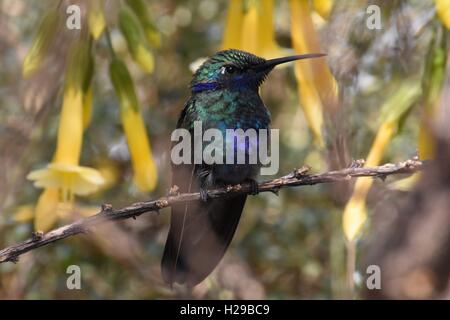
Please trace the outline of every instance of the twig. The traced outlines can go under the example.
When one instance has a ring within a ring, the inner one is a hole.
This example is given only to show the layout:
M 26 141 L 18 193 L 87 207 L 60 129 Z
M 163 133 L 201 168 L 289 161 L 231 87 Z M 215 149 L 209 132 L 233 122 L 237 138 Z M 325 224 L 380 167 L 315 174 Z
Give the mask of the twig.
M 53 242 L 82 233 L 86 233 L 93 227 L 108 221 L 113 221 L 134 218 L 148 212 L 157 212 L 161 209 L 180 203 L 200 200 L 200 193 L 186 193 L 166 196 L 155 200 L 135 203 L 129 206 L 115 210 L 108 204 L 102 205 L 100 212 L 94 215 L 45 233 L 39 232 L 33 233 L 32 237 L 23 242 L 7 247 L 0 251 L 0 263 L 9 262 L 17 262 L 20 255 Z M 308 174 L 310 168 L 305 166 L 279 178 L 259 183 L 259 192 L 272 192 L 277 194 L 281 188 L 345 181 L 357 177 L 378 177 L 382 179 L 389 175 L 409 173 L 414 173 L 423 169 L 424 163 L 416 159 L 394 164 L 389 164 L 368 168 L 362 167 L 364 161 L 356 161 L 349 168 L 317 174 Z M 252 192 L 252 187 L 250 183 L 245 183 L 207 191 L 209 198 L 218 198 L 241 194 L 248 194 Z

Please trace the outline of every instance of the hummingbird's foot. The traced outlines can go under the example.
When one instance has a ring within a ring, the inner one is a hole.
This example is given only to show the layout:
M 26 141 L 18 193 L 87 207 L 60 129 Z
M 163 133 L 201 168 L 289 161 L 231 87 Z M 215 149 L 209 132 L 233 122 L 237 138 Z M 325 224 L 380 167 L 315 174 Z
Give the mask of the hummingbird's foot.
M 172 196 L 176 196 L 180 194 L 179 189 L 180 188 L 176 185 L 173 185 L 168 191 L 166 195 L 168 197 Z
M 206 202 L 208 201 L 210 197 L 209 198 L 208 191 L 206 189 L 202 188 L 200 188 L 200 198 L 202 202 Z
M 257 181 L 253 179 L 248 179 L 249 184 L 250 182 L 251 188 L 251 192 L 248 194 L 252 195 L 256 195 L 259 194 L 259 185 Z

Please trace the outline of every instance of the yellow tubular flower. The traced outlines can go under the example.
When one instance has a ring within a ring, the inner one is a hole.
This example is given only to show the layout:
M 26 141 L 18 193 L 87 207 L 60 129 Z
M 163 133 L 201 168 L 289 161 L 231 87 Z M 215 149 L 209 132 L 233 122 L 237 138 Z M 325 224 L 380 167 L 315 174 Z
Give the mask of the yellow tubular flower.
M 227 15 L 222 45 L 222 49 L 241 49 L 241 35 L 243 31 L 244 9 L 244 4 L 243 0 L 230 0 Z
M 316 145 L 320 147 L 320 148 L 324 147 L 324 142 L 322 132 L 323 118 L 322 109 L 322 105 L 320 98 L 314 85 L 311 79 L 312 78 L 308 78 L 308 67 L 296 62 L 295 67 L 295 75 L 297 80 L 300 103 L 303 109 L 306 119 L 313 134 L 315 141 Z
M 91 0 L 89 3 L 89 11 L 88 20 L 89 30 L 93 38 L 96 40 L 100 37 L 104 30 L 106 26 L 106 24 L 103 9 L 103 0 Z
M 291 16 L 291 33 L 293 41 L 293 45 L 296 52 L 300 54 L 307 53 L 322 52 L 317 33 L 314 27 L 311 16 L 311 9 L 308 1 L 302 0 L 290 0 Z M 312 79 L 322 102 L 324 108 L 334 112 L 337 105 L 337 84 L 326 62 L 326 59 L 312 59 L 296 63 L 308 66 L 310 70 L 306 67 L 304 68 L 308 75 Z
M 77 165 L 79 160 L 82 145 L 83 125 L 83 96 L 81 88 L 76 88 L 68 85 L 64 93 L 63 104 L 61 112 L 56 151 L 55 162 L 68 164 Z
M 344 210 L 342 223 L 344 234 L 347 240 L 347 272 L 348 270 L 347 280 L 350 284 L 350 289 L 353 285 L 353 275 L 351 271 L 355 269 L 355 251 L 356 245 L 355 238 L 359 235 L 364 224 L 367 219 L 366 198 L 374 180 L 370 178 L 359 178 L 355 184 L 353 193 Z M 397 121 L 388 121 L 383 123 L 379 129 L 366 161 L 365 166 L 374 166 L 378 165 L 382 158 L 386 147 L 397 129 Z
M 61 191 L 60 197 L 63 202 L 72 202 L 75 194 L 84 195 L 96 191 L 99 186 L 103 183 L 103 179 L 97 170 L 79 166 L 79 159 L 82 145 L 83 123 L 83 99 L 81 87 L 78 89 L 68 85 L 65 90 L 58 132 L 57 147 L 53 163 L 49 164 L 45 169 L 36 170 L 30 173 L 27 178 L 35 181 L 35 186 L 43 188 L 53 188 Z
M 55 193 L 58 194 L 59 199 L 63 201 L 73 203 L 75 194 L 84 195 L 95 192 L 104 181 L 100 173 L 96 170 L 91 168 L 79 166 L 79 160 L 82 146 L 83 126 L 83 88 L 88 72 L 88 47 L 81 40 L 73 49 L 73 56 L 70 58 L 65 78 L 66 82 L 64 91 L 63 104 L 61 112 L 58 133 L 56 150 L 53 161 L 44 169 L 32 171 L 26 178 L 33 180 L 36 187 L 46 188 L 38 203 L 35 222 L 36 226 L 43 224 L 47 227 L 47 222 L 41 222 L 40 219 L 45 215 L 41 212 L 50 212 L 46 209 L 52 207 Z
M 355 183 L 353 195 L 347 204 L 343 214 L 343 228 L 346 238 L 351 241 L 358 235 L 367 218 L 365 202 L 368 192 L 372 186 L 373 180 L 372 178 L 359 178 Z M 385 150 L 397 127 L 396 122 L 385 122 L 379 129 L 364 166 L 370 167 L 378 165 L 382 158 Z
M 436 10 L 439 17 L 445 26 L 449 29 L 450 29 L 450 1 L 448 0 L 435 0 Z
M 81 195 L 86 195 L 95 192 L 104 182 L 104 180 L 100 173 L 95 169 L 66 163 L 50 163 L 46 169 L 36 170 L 32 172 L 28 175 L 28 179 L 35 180 L 35 186 L 43 188 L 58 188 L 61 192 L 60 196 L 63 202 L 72 202 L 74 194 Z
M 266 58 L 274 58 L 279 57 L 285 55 L 275 40 L 275 31 L 273 17 L 275 11 L 274 4 L 274 0 L 264 0 L 260 2 L 259 17 L 259 36 L 261 55 Z
M 244 50 L 266 58 L 273 58 L 283 55 L 282 51 L 275 41 L 275 34 L 273 18 L 274 10 L 274 4 L 273 0 L 251 0 L 249 4 L 247 11 L 244 16 L 242 24 L 242 29 L 238 31 L 241 35 L 241 42 L 240 47 Z
M 322 63 L 319 58 L 315 61 L 309 61 L 307 60 L 295 63 L 295 73 L 299 89 L 299 94 L 300 102 L 311 130 L 314 135 L 316 144 L 320 147 L 324 147 L 324 141 L 322 133 L 323 116 L 322 111 L 322 103 L 318 89 L 322 90 L 325 88 L 316 87 L 313 64 Z M 293 46 L 296 52 L 300 54 L 314 52 L 320 52 L 320 47 L 316 38 L 314 29 L 310 15 L 310 10 L 308 2 L 303 0 L 290 0 L 291 16 L 291 33 L 293 42 Z
M 244 13 L 244 1 L 240 0 L 232 0 L 229 4 L 225 30 L 222 45 L 222 49 L 229 49 L 231 48 L 244 50 L 266 58 L 273 58 L 285 55 L 282 50 L 275 41 L 275 33 L 273 17 L 274 13 L 274 0 L 250 0 L 246 2 L 247 8 Z
M 396 132 L 399 121 L 406 112 L 410 109 L 421 94 L 421 90 L 420 86 L 416 80 L 405 81 L 386 102 L 381 109 L 381 125 L 378 131 L 365 163 L 366 167 L 375 166 L 379 164 L 389 143 Z M 355 184 L 353 193 L 344 210 L 343 217 L 343 229 L 347 240 L 352 241 L 358 236 L 367 218 L 367 212 L 365 204 L 367 195 L 373 183 L 373 179 L 369 178 L 359 178 Z
M 121 108 L 121 117 L 130 152 L 133 166 L 135 172 L 134 175 L 134 184 L 142 191 L 151 191 L 155 188 L 157 181 L 157 172 L 155 164 L 153 160 L 149 142 L 148 140 L 144 122 L 140 113 L 133 110 L 133 108 L 125 106 Z
M 153 190 L 156 186 L 157 182 L 157 169 L 152 157 L 152 153 L 145 126 L 141 113 L 133 82 L 128 70 L 123 62 L 119 59 L 115 59 L 111 62 L 110 69 L 110 75 L 112 82 L 120 103 L 121 118 L 129 149 L 134 172 L 134 182 L 140 191 L 144 192 Z
M 270 47 L 274 44 L 274 40 L 275 34 L 273 17 L 274 11 L 274 4 L 273 0 L 264 0 L 260 2 L 259 14 L 260 22 L 260 37 L 261 45 L 263 49 L 271 49 Z

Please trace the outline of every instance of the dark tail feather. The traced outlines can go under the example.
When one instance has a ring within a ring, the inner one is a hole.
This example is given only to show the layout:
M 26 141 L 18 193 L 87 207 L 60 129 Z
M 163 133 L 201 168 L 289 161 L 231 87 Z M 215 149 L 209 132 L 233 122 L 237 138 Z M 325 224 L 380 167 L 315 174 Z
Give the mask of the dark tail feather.
M 246 195 L 230 198 L 214 199 L 204 203 L 174 206 L 172 210 L 170 231 L 166 243 L 161 265 L 163 279 L 171 285 L 175 282 L 182 284 L 186 283 L 190 286 L 194 286 L 206 278 L 214 269 L 222 258 L 232 239 L 239 221 L 246 199 Z

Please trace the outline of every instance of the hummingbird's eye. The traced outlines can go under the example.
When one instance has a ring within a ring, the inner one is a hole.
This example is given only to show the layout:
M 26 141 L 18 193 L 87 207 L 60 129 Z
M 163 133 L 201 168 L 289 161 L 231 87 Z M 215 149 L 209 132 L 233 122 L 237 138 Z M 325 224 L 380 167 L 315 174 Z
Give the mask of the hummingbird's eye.
M 227 66 L 222 67 L 221 72 L 223 74 L 232 74 L 237 71 L 237 68 L 236 67 L 231 65 L 227 65 Z

